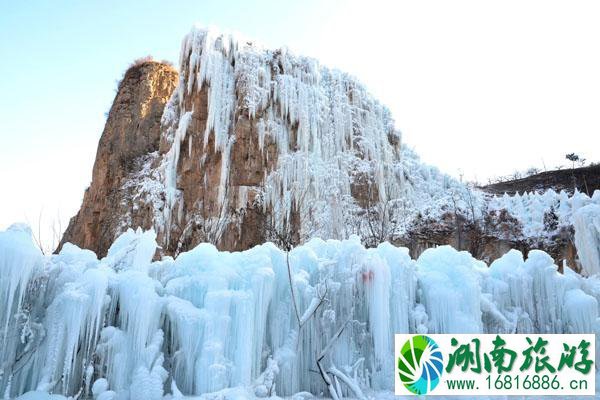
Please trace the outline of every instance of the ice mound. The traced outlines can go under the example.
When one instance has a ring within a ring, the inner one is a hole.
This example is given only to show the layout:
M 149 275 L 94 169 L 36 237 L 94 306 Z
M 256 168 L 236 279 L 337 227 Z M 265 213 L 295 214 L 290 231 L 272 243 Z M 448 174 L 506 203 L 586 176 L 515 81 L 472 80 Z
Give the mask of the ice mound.
M 116 240 L 107 257 L 99 261 L 92 252 L 66 244 L 60 254 L 44 257 L 33 243 L 28 227 L 17 225 L 0 234 L 0 391 L 9 397 L 50 398 L 47 393 L 103 399 L 155 399 L 220 392 L 217 397 L 317 396 L 328 391 L 319 369 L 346 395 L 364 399 L 364 390 L 393 390 L 393 334 L 407 332 L 533 332 L 598 333 L 598 302 L 600 298 L 600 281 L 597 276 L 583 277 L 568 269 L 560 275 L 550 256 L 540 251 L 531 251 L 527 257 L 513 249 L 490 266 L 448 246 L 430 249 L 413 261 L 406 250 L 387 243 L 366 250 L 356 235 L 345 241 L 315 239 L 286 253 L 269 243 L 238 253 L 220 252 L 212 245 L 202 244 L 174 259 L 169 257 L 152 262 L 156 248 L 155 233 L 129 230 Z M 598 254 L 597 209 L 590 205 L 579 210 L 580 242 L 586 245 L 582 261 L 594 272 L 594 254 Z

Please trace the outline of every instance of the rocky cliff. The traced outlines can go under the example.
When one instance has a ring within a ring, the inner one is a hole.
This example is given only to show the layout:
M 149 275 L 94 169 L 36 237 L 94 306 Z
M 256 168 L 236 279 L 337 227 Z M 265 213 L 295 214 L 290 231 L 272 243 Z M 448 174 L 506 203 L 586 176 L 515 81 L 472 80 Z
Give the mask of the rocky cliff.
M 122 188 L 128 178 L 139 169 L 138 158 L 158 150 L 160 141 L 160 122 L 164 107 L 177 84 L 177 73 L 172 67 L 158 62 L 146 61 L 129 68 L 119 84 L 117 93 L 108 115 L 107 122 L 99 143 L 90 186 L 85 192 L 81 209 L 71 220 L 64 234 L 60 246 L 69 241 L 81 247 L 96 250 L 98 254 L 105 255 L 117 232 L 121 231 L 121 216 L 130 212 L 130 208 L 134 207 L 132 200 L 134 196 Z M 152 218 L 143 216 L 145 210 L 140 210 L 136 213 L 138 225 L 148 229 L 153 226 Z
M 61 244 L 69 241 L 103 256 L 114 239 L 129 227 L 155 228 L 161 254 L 176 255 L 202 242 L 214 243 L 220 250 L 244 250 L 269 240 L 284 248 L 297 245 L 312 237 L 341 239 L 357 233 L 366 245 L 375 246 L 385 240 L 408 247 L 416 259 L 425 248 L 448 244 L 491 262 L 512 248 L 547 250 L 561 266 L 563 258 L 577 270 L 577 256 L 574 244 L 573 213 L 583 205 L 600 199 L 554 192 L 498 197 L 470 187 L 421 162 L 415 153 L 403 146 L 389 111 L 368 93 L 356 79 L 340 71 L 324 68 L 315 60 L 280 50 L 267 50 L 251 42 L 201 29 L 193 29 L 183 40 L 178 74 L 171 67 L 153 62 L 132 66 L 123 77 L 100 142 L 91 183 L 78 214 L 72 219 Z
M 284 50 L 266 50 L 254 44 L 195 28 L 184 40 L 181 52 L 179 81 L 171 68 L 154 63 L 130 68 L 121 84 L 99 146 L 92 182 L 79 213 L 71 222 L 63 239 L 104 254 L 109 243 L 128 226 L 155 227 L 164 254 L 176 254 L 202 241 L 214 242 L 220 249 L 242 250 L 270 239 L 285 245 L 297 244 L 311 236 L 341 238 L 360 231 L 368 205 L 383 203 L 400 197 L 403 179 L 400 163 L 400 136 L 387 109 L 368 94 L 362 85 L 346 74 L 320 66 L 316 60 L 294 55 Z

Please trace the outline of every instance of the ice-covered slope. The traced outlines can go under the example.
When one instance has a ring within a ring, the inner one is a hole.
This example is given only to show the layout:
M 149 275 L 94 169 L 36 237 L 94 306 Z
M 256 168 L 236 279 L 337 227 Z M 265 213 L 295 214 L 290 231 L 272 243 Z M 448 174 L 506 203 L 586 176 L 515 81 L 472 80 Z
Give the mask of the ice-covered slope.
M 570 229 L 574 224 L 574 217 L 578 210 L 590 204 L 600 204 L 600 191 L 596 191 L 591 197 L 577 191 L 572 194 L 562 191 L 558 193 L 551 189 L 543 192 L 529 192 L 490 197 L 488 210 L 493 211 L 505 210 L 519 222 L 522 227 L 520 234 L 522 239 L 531 238 L 541 238 L 552 241 L 552 236 L 557 234 L 561 229 Z
M 250 42 L 210 30 L 195 28 L 182 40 L 178 83 L 173 91 L 173 75 L 155 75 L 160 65 L 152 64 L 152 70 L 134 67 L 127 72 L 117 94 L 98 152 L 93 181 L 80 211 L 70 224 L 64 239 L 96 251 L 103 256 L 114 238 L 131 227 L 155 227 L 162 253 L 174 255 L 201 242 L 211 242 L 221 249 L 247 249 L 266 240 L 285 237 L 296 245 L 314 237 L 343 239 L 357 233 L 370 245 L 404 234 L 416 217 L 440 217 L 452 197 L 466 208 L 467 187 L 434 168 L 422 164 L 412 150 L 401 147 L 400 136 L 388 109 L 373 98 L 358 80 L 342 72 L 321 66 L 317 60 L 293 54 L 284 49 L 270 50 Z M 137 116 L 159 93 L 161 102 L 172 89 L 172 95 L 164 108 L 159 130 L 154 113 L 146 116 L 153 124 L 140 124 Z M 132 152 L 120 152 L 117 143 L 143 143 Z M 144 141 L 140 126 L 152 131 L 152 140 Z
M 206 29 L 195 28 L 182 40 L 179 75 L 171 67 L 150 61 L 130 67 L 121 82 L 99 146 L 92 182 L 78 214 L 72 219 L 61 243 L 71 242 L 104 256 L 113 240 L 129 228 L 156 229 L 160 254 L 176 255 L 206 241 L 223 250 L 244 250 L 271 240 L 281 247 L 301 244 L 314 237 L 343 239 L 357 233 L 366 246 L 375 246 L 385 240 L 407 246 L 414 258 L 427 248 L 445 244 L 468 250 L 475 256 L 492 262 L 514 246 L 524 251 L 542 247 L 561 265 L 563 259 L 577 268 L 571 217 L 561 212 L 583 196 L 576 194 L 572 199 L 564 193 L 530 194 L 492 198 L 421 162 L 414 152 L 400 143 L 400 135 L 387 108 L 374 99 L 356 79 L 344 73 L 321 66 L 316 60 L 293 54 L 284 49 L 268 50 L 251 42 Z
M 400 163 L 400 134 L 395 128 L 389 110 L 370 95 L 356 79 L 342 72 L 326 68 L 313 59 L 292 54 L 285 49 L 269 50 L 253 43 L 211 30 L 195 28 L 183 39 L 179 69 L 179 82 L 164 110 L 161 123 L 160 149 L 127 161 L 133 168 L 119 189 L 124 207 L 104 219 L 119 217 L 118 226 L 82 219 L 69 228 L 67 237 L 79 244 L 77 231 L 91 224 L 111 231 L 101 233 L 115 237 L 131 226 L 154 226 L 164 254 L 177 254 L 201 242 L 210 242 L 222 249 L 247 249 L 270 238 L 286 236 L 296 244 L 313 237 L 346 238 L 365 222 L 365 208 L 402 197 L 404 177 Z
M 425 248 L 448 244 L 456 248 L 469 250 L 475 257 L 491 261 L 496 260 L 513 247 L 525 252 L 539 248 L 550 254 L 558 265 L 565 263 L 578 271 L 587 267 L 580 262 L 575 242 L 576 212 L 588 205 L 600 205 L 600 191 L 595 191 L 592 196 L 576 191 L 572 193 L 550 189 L 543 191 L 531 191 L 513 194 L 493 195 L 457 181 L 440 172 L 436 168 L 424 165 L 410 149 L 402 148 L 402 164 L 404 169 L 406 194 L 401 201 L 404 206 L 399 214 L 404 222 L 388 239 L 409 247 L 413 256 L 418 256 Z M 579 221 L 580 226 L 586 225 Z
M 401 332 L 598 332 L 599 278 L 585 278 L 568 270 L 559 275 L 551 257 L 540 251 L 531 251 L 526 260 L 520 252 L 512 250 L 490 266 L 448 246 L 426 250 L 417 261 L 410 258 L 407 250 L 384 243 L 375 248 L 365 249 L 356 236 L 344 241 L 314 239 L 289 253 L 289 265 L 298 311 L 297 315 L 292 300 L 286 253 L 268 243 L 240 253 L 219 252 L 213 245 L 203 244 L 178 256 L 151 263 L 156 246 L 154 232 L 127 231 L 111 247 L 106 258 L 98 260 L 92 252 L 66 244 L 60 254 L 44 258 L 34 246 L 27 226 L 14 226 L 0 234 L 0 366 L 0 392 L 13 396 L 33 390 L 86 397 L 93 391 L 100 398 L 160 399 L 166 393 L 200 394 L 237 387 L 236 391 L 223 391 L 223 396 L 289 395 L 305 390 L 317 395 L 327 389 L 317 372 L 316 355 L 327 349 L 321 365 L 328 375 L 338 377 L 345 393 L 357 398 L 369 390 L 393 390 L 393 334 Z M 598 234 L 581 236 L 581 245 L 598 252 Z M 583 208 L 597 220 L 598 209 Z

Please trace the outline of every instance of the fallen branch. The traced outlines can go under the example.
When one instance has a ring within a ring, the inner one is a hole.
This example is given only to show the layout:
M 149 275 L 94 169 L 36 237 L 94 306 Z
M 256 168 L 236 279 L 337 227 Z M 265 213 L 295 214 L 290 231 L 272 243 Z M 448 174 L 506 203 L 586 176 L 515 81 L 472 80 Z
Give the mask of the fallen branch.
M 320 353 L 318 357 L 316 362 L 318 367 L 322 378 L 326 384 L 331 395 L 334 400 L 339 400 L 342 394 L 338 391 L 339 387 L 339 383 L 334 387 L 334 383 L 328 373 L 322 365 L 322 361 L 328 353 L 329 353 L 335 342 L 342 334 L 347 324 L 350 322 L 351 318 L 348 318 L 340 327 L 329 341 L 325 347 Z M 334 377 L 336 376 L 334 373 Z M 336 390 L 336 386 L 338 387 Z
M 329 369 L 328 373 L 330 373 L 339 379 L 346 384 L 355 395 L 357 399 L 362 400 L 366 400 L 366 397 L 355 380 L 349 377 L 333 365 Z

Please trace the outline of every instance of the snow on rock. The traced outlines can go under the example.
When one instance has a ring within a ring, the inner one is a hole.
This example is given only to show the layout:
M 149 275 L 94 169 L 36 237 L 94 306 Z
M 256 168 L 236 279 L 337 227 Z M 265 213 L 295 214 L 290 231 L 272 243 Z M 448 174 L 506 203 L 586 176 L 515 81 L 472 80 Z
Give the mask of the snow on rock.
M 416 261 L 409 258 L 408 250 L 384 243 L 375 248 L 365 249 L 356 235 L 344 241 L 315 239 L 286 253 L 267 243 L 239 253 L 219 252 L 213 245 L 202 244 L 174 258 L 151 262 L 156 245 L 153 232 L 129 231 L 116 240 L 107 257 L 99 261 L 88 251 L 66 245 L 60 254 L 43 257 L 34 245 L 26 227 L 17 226 L 0 233 L 0 280 L 3 299 L 11 299 L 1 310 L 2 331 L 0 391 L 13 398 L 29 391 L 24 398 L 49 398 L 47 392 L 70 396 L 80 393 L 98 399 L 160 399 L 166 396 L 200 395 L 208 399 L 319 395 L 327 390 L 320 378 L 314 374 L 318 354 L 324 351 L 323 367 L 337 378 L 344 393 L 359 395 L 367 390 L 391 390 L 393 386 L 393 334 L 404 332 L 545 332 L 586 333 L 599 331 L 598 307 L 600 284 L 598 276 L 582 277 L 568 268 L 560 275 L 551 257 L 541 251 L 531 251 L 526 257 L 514 249 L 488 267 L 468 254 L 446 246 L 426 250 Z M 299 316 L 295 313 L 290 281 L 290 275 Z M 580 209 L 592 213 L 594 207 Z
M 457 211 L 471 219 L 481 219 L 483 211 L 486 207 L 486 199 L 483 193 L 474 189 L 452 177 L 442 172 L 436 167 L 423 163 L 414 150 L 404 145 L 401 151 L 401 162 L 405 183 L 403 195 L 398 201 L 397 214 L 400 221 L 396 235 L 402 235 L 408 230 L 417 218 L 421 218 L 425 220 L 439 220 L 444 213 Z
M 522 230 L 522 238 L 544 238 L 548 241 L 562 229 L 573 227 L 578 210 L 590 204 L 600 205 L 600 191 L 596 191 L 591 198 L 585 194 L 577 191 L 571 195 L 564 191 L 558 193 L 551 189 L 543 192 L 529 192 L 512 195 L 495 196 L 489 199 L 488 211 L 505 210 L 520 223 Z
M 400 162 L 400 133 L 396 130 L 389 110 L 371 96 L 362 84 L 348 74 L 322 66 L 314 59 L 293 54 L 286 49 L 270 50 L 250 41 L 211 29 L 195 28 L 183 39 L 180 56 L 180 82 L 165 108 L 162 120 L 162 140 L 166 144 L 164 156 L 158 168 L 162 176 L 165 198 L 162 216 L 155 221 L 156 230 L 165 233 L 167 243 L 174 227 L 192 219 L 193 204 L 186 204 L 178 180 L 182 174 L 180 158 L 191 157 L 193 147 L 202 148 L 199 164 L 201 171 L 197 184 L 206 186 L 209 179 L 216 187 L 206 187 L 221 210 L 201 217 L 230 220 L 229 209 L 259 201 L 263 211 L 273 212 L 276 225 L 289 220 L 293 212 L 300 212 L 302 236 L 337 238 L 348 237 L 347 215 L 341 215 L 340 210 L 349 213 L 357 208 L 355 184 L 359 178 L 367 178 L 374 185 L 373 196 L 377 202 L 400 197 L 404 178 Z M 260 182 L 232 187 L 233 149 L 241 133 L 237 122 L 242 118 L 248 123 L 251 148 L 238 149 L 261 161 L 256 173 L 262 177 Z M 206 92 L 206 109 L 199 109 L 197 97 Z M 216 244 L 227 224 L 222 223 L 214 234 Z M 257 198 L 247 198 L 248 187 L 252 189 Z M 332 201 L 342 202 L 341 207 L 332 207 Z M 234 192 L 240 192 L 238 203 L 234 201 Z M 199 119 L 206 124 L 197 129 Z M 187 148 L 181 148 L 187 140 Z
M 575 238 L 575 242 L 580 260 L 584 271 L 589 275 L 600 274 L 600 203 L 586 205 L 575 212 L 574 216 Z M 600 200 L 600 191 L 595 192 L 599 195 L 594 197 Z

